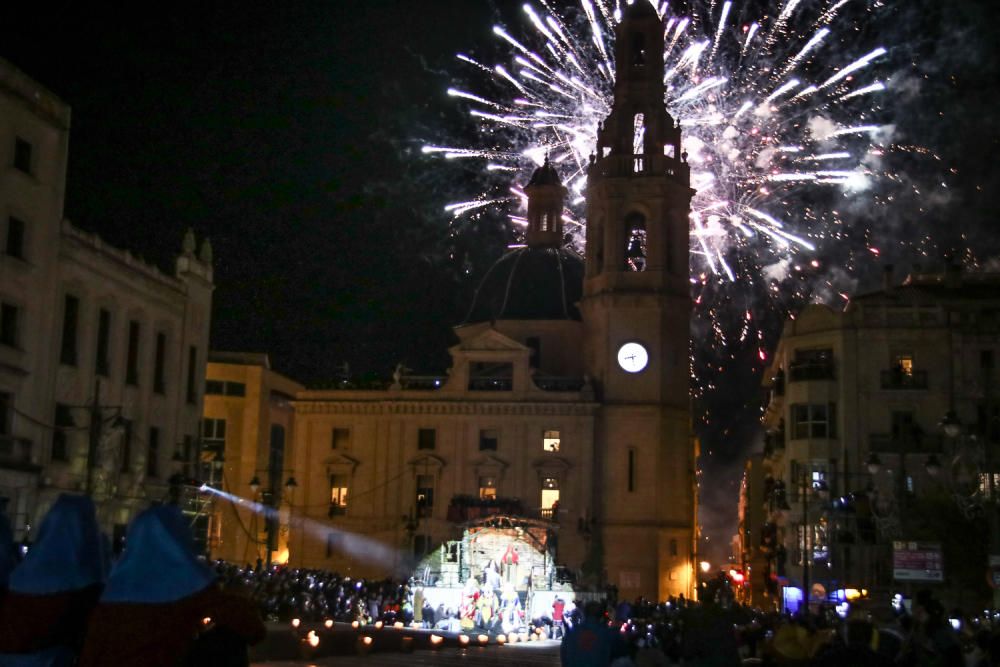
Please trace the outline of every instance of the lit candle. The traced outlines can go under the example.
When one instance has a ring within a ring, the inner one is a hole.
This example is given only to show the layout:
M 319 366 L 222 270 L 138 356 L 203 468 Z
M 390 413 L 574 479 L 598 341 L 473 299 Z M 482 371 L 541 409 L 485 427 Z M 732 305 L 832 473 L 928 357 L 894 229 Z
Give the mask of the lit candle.
M 430 643 L 432 647 L 438 647 L 444 642 L 444 638 L 433 633 L 430 637 Z
M 497 635 L 496 640 L 499 645 L 503 645 L 505 644 L 507 640 L 505 635 L 501 634 Z
M 321 640 L 315 631 L 310 631 L 307 635 L 307 641 L 312 648 L 317 648 Z
M 465 646 L 469 644 L 470 639 L 468 635 L 459 635 L 459 641 L 461 645 Z
M 291 624 L 293 628 L 299 628 L 301 622 L 299 618 L 294 618 L 291 620 Z
M 482 645 L 486 645 L 488 643 L 489 639 L 488 635 L 483 634 L 479 634 L 477 638 L 478 642 Z
M 328 629 L 332 628 L 334 623 L 333 619 L 328 619 L 324 622 L 324 626 Z
M 397 629 L 401 629 L 404 628 L 404 623 L 400 621 L 398 621 L 394 623 L 393 627 Z
M 381 621 L 377 621 L 374 625 L 375 628 L 377 629 L 381 629 L 383 626 L 383 622 Z

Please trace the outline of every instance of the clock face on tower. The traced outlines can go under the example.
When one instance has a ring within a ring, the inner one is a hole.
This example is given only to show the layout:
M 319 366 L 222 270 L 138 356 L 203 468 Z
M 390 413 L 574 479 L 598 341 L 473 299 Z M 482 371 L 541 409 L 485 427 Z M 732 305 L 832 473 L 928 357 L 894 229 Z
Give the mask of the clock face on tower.
M 637 373 L 645 369 L 648 363 L 648 352 L 644 346 L 635 342 L 629 342 L 622 345 L 619 349 L 617 355 L 617 360 L 620 367 L 625 371 L 629 373 Z

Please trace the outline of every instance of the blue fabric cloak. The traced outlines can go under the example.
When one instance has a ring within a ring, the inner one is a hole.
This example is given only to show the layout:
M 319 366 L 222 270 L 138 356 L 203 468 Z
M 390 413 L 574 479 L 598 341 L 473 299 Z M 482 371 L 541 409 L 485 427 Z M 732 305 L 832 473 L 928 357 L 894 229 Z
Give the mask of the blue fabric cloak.
M 136 603 L 157 604 L 168 603 L 187 597 L 205 589 L 215 581 L 216 576 L 209 566 L 199 560 L 193 552 L 191 532 L 177 506 L 157 506 L 144 511 L 133 522 L 127 534 L 125 549 L 119 561 L 114 565 L 101 598 L 101 603 Z
M 81 589 L 104 582 L 99 532 L 93 501 L 89 497 L 61 494 L 41 523 L 37 540 L 29 550 L 22 563 L 15 568 L 10 576 L 9 591 L 32 595 L 47 595 Z

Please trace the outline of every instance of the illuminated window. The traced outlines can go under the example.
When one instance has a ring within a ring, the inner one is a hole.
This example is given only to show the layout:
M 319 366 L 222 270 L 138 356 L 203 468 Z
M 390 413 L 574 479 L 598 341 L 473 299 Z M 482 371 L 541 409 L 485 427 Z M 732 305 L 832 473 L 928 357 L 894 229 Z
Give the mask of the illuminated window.
M 346 475 L 332 475 L 330 479 L 331 488 L 330 511 L 330 516 L 345 514 L 348 504 L 348 479 Z
M 483 476 L 479 478 L 479 495 L 480 499 L 494 499 L 497 495 L 497 485 L 496 478 L 491 476 Z
M 543 450 L 547 452 L 558 452 L 560 449 L 560 432 L 557 430 L 548 430 L 543 432 Z
M 542 480 L 541 503 L 542 516 L 546 518 L 555 518 L 555 511 L 559 501 L 560 495 L 558 479 L 549 477 Z
M 912 354 L 901 354 L 896 356 L 895 361 L 895 367 L 902 375 L 909 376 L 913 376 L 914 364 Z
M 634 115 L 633 124 L 633 154 L 640 157 L 644 152 L 644 139 L 645 133 L 644 114 L 640 113 Z M 637 169 L 637 171 L 641 171 L 641 169 Z
M 647 241 L 645 217 L 637 212 L 632 212 L 625 218 L 625 235 L 626 241 L 624 263 L 624 270 L 638 272 L 645 271 L 647 251 L 646 245 Z
M 434 499 L 434 475 L 417 475 L 416 504 L 418 516 L 423 517 L 429 517 L 432 515 Z

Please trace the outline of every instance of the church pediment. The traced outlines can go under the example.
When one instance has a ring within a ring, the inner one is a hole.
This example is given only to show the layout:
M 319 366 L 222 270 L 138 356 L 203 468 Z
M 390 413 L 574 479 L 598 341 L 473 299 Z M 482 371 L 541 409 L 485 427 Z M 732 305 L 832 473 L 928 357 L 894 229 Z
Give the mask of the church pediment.
M 493 455 L 486 455 L 477 460 L 473 461 L 472 464 L 478 476 L 488 476 L 492 475 L 499 476 L 509 467 L 509 463 Z
M 423 454 L 410 459 L 407 463 L 412 469 L 423 474 L 439 473 L 446 465 L 446 461 L 441 457 L 431 454 Z
M 469 332 L 468 337 L 463 337 L 460 343 L 450 349 L 453 354 L 457 352 L 495 351 L 521 352 L 528 351 L 526 346 L 492 328 L 487 328 L 478 332 Z
M 555 456 L 553 457 L 547 457 L 539 458 L 533 461 L 532 465 L 538 472 L 544 476 L 551 476 L 563 473 L 574 467 L 569 460 L 562 457 Z
M 340 453 L 336 453 L 331 456 L 326 458 L 323 462 L 326 466 L 328 475 L 333 474 L 353 474 L 355 470 L 361 461 L 345 454 Z

